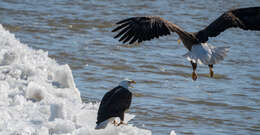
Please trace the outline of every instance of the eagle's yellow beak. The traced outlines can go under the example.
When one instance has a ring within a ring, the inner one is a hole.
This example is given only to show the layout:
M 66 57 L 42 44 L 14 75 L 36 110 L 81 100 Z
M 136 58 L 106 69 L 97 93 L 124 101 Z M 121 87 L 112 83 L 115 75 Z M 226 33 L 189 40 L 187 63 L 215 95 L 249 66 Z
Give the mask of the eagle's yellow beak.
M 133 80 L 131 80 L 130 83 L 135 84 L 137 83 Z
M 129 87 L 131 88 L 135 88 L 130 84 L 135 84 L 137 83 L 133 80 L 131 80 L 129 81 L 130 85 Z

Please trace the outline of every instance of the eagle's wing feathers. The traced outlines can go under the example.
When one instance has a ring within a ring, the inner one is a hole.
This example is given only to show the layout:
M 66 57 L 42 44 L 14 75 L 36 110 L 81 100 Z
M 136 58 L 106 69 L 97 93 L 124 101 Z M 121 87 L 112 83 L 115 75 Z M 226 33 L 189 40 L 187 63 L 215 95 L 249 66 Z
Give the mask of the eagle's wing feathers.
M 206 42 L 208 39 L 208 37 L 215 37 L 219 35 L 222 32 L 229 28 L 240 28 L 246 30 L 255 30 L 259 31 L 260 29 L 260 7 L 252 7 L 248 8 L 244 8 L 236 9 L 228 11 L 223 14 L 210 24 L 204 29 L 200 31 L 196 34 L 196 37 L 202 42 Z
M 117 32 L 115 31 L 122 30 L 113 38 L 117 38 L 121 36 L 122 37 L 118 40 L 121 41 L 124 43 L 129 42 L 129 44 L 131 44 L 135 42 L 139 42 L 150 40 L 155 38 L 159 38 L 161 36 L 171 35 L 171 32 L 175 32 L 178 34 L 179 34 L 185 31 L 181 29 L 181 28 L 174 24 L 160 17 L 156 16 L 147 16 L 143 17 L 134 17 L 128 18 L 124 20 L 117 22 L 116 24 L 120 25 L 111 31 L 113 32 Z

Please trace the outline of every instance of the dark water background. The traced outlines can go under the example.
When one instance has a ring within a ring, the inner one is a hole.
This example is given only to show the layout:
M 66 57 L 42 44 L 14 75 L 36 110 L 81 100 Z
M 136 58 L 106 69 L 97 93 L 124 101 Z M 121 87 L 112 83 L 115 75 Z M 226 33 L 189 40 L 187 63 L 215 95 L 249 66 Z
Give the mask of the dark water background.
M 226 10 L 233 8 L 253 6 L 260 6 L 260 0 L 204 0 L 182 0 L 178 1 L 168 0 L 155 0 L 145 1 L 134 0 L 130 1 L 126 0 L 42 0 L 0 0 L 0 22 L 7 29 L 15 33 L 16 37 L 33 48 L 42 49 L 49 52 L 50 57 L 56 59 L 58 63 L 69 65 L 73 71 L 75 81 L 85 102 L 99 102 L 105 92 L 114 87 L 124 78 L 135 79 L 137 83 L 132 91 L 134 95 L 130 113 L 137 115 L 130 123 L 142 128 L 151 129 L 154 135 L 167 135 L 171 130 L 175 130 L 178 135 L 232 135 L 260 135 L 260 32 L 253 32 L 236 29 L 230 29 L 216 38 L 211 38 L 209 42 L 216 46 L 230 46 L 231 48 L 225 60 L 215 66 L 216 76 L 212 79 L 208 77 L 208 66 L 202 66 L 198 67 L 199 77 L 195 83 L 191 78 L 191 67 L 189 62 L 181 56 L 187 51 L 183 46 L 177 44 L 177 34 L 144 43 L 139 46 L 133 46 L 123 45 L 112 38 L 116 34 L 109 32 L 114 28 L 114 23 L 127 17 L 149 15 L 158 15 L 180 26 L 188 31 L 198 31 L 206 26 Z

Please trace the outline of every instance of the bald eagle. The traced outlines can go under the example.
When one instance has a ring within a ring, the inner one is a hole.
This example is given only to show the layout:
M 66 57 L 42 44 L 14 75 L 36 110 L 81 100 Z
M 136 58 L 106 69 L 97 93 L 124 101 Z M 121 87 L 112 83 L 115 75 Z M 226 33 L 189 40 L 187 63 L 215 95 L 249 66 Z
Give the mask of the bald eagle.
M 124 43 L 129 42 L 130 45 L 136 42 L 140 43 L 140 42 L 149 40 L 163 36 L 169 35 L 173 32 L 176 32 L 179 36 L 178 44 L 181 41 L 188 50 L 188 52 L 184 55 L 190 62 L 193 68 L 192 77 L 193 81 L 197 79 L 196 69 L 197 67 L 197 63 L 202 64 L 208 65 L 210 72 L 210 77 L 213 77 L 213 64 L 217 64 L 219 61 L 223 60 L 227 53 L 229 47 L 215 47 L 207 43 L 209 37 L 216 37 L 222 32 L 229 28 L 240 28 L 244 30 L 260 30 L 260 7 L 251 7 L 247 8 L 234 9 L 227 11 L 210 24 L 205 28 L 197 32 L 192 33 L 184 31 L 182 28 L 160 17 L 156 16 L 133 17 L 125 19 L 116 23 L 118 25 L 120 25 L 111 31 L 114 32 L 121 30 L 114 38 L 122 37 L 118 40 Z
M 129 109 L 131 102 L 132 98 L 132 94 L 128 89 L 128 87 L 132 87 L 131 84 L 135 84 L 136 82 L 132 80 L 124 79 L 126 80 L 121 81 L 118 86 L 114 88 L 105 94 L 101 101 L 98 111 L 96 126 L 95 130 L 96 129 L 104 129 L 107 125 L 109 122 L 113 122 L 114 125 L 117 126 L 124 124 L 124 114 L 127 109 Z M 118 117 L 120 118 L 120 123 L 116 123 L 115 118 Z

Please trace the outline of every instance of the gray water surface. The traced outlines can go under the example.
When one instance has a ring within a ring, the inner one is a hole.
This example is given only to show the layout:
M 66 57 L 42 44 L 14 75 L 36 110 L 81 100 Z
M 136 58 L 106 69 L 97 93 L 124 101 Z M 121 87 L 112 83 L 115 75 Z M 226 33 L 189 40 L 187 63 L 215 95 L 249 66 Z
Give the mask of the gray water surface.
M 172 129 L 179 135 L 260 135 L 260 51 L 259 47 L 260 39 L 260 32 L 245 31 L 238 29 L 229 29 L 216 38 L 211 38 L 209 42 L 218 47 L 231 47 L 226 59 L 219 64 L 215 65 L 215 78 L 208 78 L 208 67 L 202 65 L 198 67 L 199 79 L 194 82 L 191 78 L 192 69 L 189 62 L 181 56 L 187 51 L 183 46 L 177 44 L 178 35 L 174 34 L 155 40 L 145 42 L 134 46 L 124 45 L 112 38 L 115 34 L 110 31 L 115 27 L 114 23 L 122 19 L 134 16 L 153 15 L 158 15 L 180 26 L 187 31 L 194 32 L 203 28 L 228 9 L 252 6 L 260 6 L 260 0 L 216 0 L 182 0 L 178 1 L 168 0 L 134 0 L 130 1 L 126 0 L 44 0 L 0 0 L 0 22 L 7 29 L 16 35 L 16 37 L 33 48 L 42 49 L 49 52 L 49 56 L 56 59 L 58 63 L 67 64 L 71 67 L 78 88 L 85 102 L 99 102 L 105 93 L 114 87 L 124 78 L 128 78 L 138 81 L 134 88 L 130 90 L 134 93 L 130 113 L 137 115 L 130 123 L 141 128 L 152 130 L 154 135 L 168 135 Z

